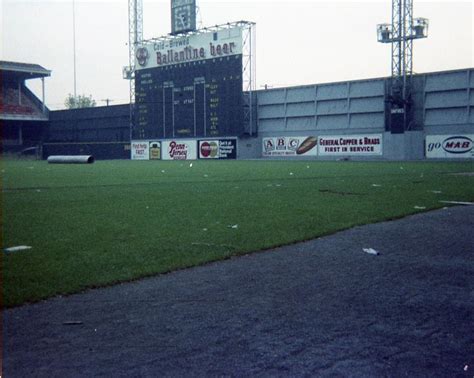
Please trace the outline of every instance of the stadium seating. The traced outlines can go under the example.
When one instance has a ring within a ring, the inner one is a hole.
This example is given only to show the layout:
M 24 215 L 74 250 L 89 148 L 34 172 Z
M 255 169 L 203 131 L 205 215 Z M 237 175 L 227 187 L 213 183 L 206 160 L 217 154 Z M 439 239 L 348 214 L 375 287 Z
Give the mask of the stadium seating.
M 0 113 L 6 114 L 21 115 L 29 116 L 34 115 L 42 114 L 41 109 L 37 107 L 33 101 L 28 97 L 24 90 L 20 92 L 19 88 L 10 86 L 4 86 L 2 89 L 2 96 L 3 102 L 0 102 Z

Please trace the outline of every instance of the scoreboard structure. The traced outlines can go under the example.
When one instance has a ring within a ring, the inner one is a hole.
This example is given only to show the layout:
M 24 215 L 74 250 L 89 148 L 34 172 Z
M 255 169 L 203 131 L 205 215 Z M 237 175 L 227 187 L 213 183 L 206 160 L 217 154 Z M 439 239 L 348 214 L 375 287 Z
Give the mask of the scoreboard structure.
M 247 81 L 245 77 L 245 30 L 254 24 L 242 21 L 237 23 L 223 25 L 182 34 L 167 36 L 142 42 L 136 49 L 135 76 L 135 99 L 134 120 L 132 130 L 132 139 L 141 140 L 180 139 L 238 137 L 244 133 L 245 104 L 244 87 Z

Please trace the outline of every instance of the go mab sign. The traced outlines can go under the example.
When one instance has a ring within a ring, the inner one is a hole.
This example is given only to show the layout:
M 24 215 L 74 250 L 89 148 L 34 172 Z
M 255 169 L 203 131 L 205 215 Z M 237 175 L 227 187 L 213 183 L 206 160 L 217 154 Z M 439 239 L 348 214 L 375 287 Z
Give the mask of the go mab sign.
M 426 136 L 425 153 L 427 158 L 474 158 L 474 133 L 469 135 L 430 135 Z
M 237 155 L 237 143 L 236 139 L 222 139 L 218 140 L 199 140 L 199 159 L 236 159 Z

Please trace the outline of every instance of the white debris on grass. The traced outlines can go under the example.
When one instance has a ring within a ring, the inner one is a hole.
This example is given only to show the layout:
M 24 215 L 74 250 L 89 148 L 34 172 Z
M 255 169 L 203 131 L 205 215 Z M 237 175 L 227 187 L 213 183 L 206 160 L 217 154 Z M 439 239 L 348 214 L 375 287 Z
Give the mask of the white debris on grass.
M 192 167 L 193 165 L 193 163 L 191 163 L 190 162 L 189 167 Z
M 423 210 L 427 208 L 424 206 L 414 206 L 414 209 L 421 210 Z
M 290 172 L 289 174 L 290 176 L 293 175 L 293 172 Z
M 369 254 L 375 255 L 379 255 L 379 252 L 372 248 L 362 248 L 363 251 Z
M 209 176 L 206 174 L 205 173 L 203 177 L 207 178 Z
M 161 170 L 161 173 L 165 173 L 165 170 Z
M 443 192 L 439 190 L 432 190 L 429 192 L 436 194 L 440 194 Z
M 458 205 L 464 205 L 468 206 L 470 205 L 474 205 L 474 202 L 470 202 L 456 201 L 449 201 L 443 200 L 438 202 L 443 203 Z
M 201 229 L 204 231 L 208 231 L 208 229 L 206 228 Z
M 31 246 L 21 245 L 19 246 L 17 246 L 6 248 L 3 250 L 7 253 L 17 252 L 20 251 L 32 249 L 32 247 Z
M 281 187 L 283 185 L 279 184 L 275 184 L 276 187 Z
M 305 167 L 308 169 L 311 167 L 308 165 Z
M 372 187 L 380 187 L 383 185 L 377 184 L 372 184 Z
M 233 224 L 235 225 L 230 225 L 226 226 L 229 228 L 236 229 L 238 228 L 238 224 Z

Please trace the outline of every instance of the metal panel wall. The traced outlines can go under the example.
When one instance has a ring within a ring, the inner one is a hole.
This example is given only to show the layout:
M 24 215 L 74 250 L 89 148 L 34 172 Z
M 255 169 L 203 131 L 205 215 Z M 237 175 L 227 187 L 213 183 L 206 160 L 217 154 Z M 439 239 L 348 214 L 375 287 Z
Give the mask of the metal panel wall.
M 446 134 L 469 133 L 474 131 L 474 69 L 467 69 L 447 72 L 432 73 L 423 75 L 424 79 L 423 97 L 424 101 L 423 106 L 423 122 L 425 134 Z
M 257 92 L 258 131 L 265 134 L 295 135 L 303 131 L 313 131 L 327 134 L 333 131 L 351 133 L 361 131 L 368 132 L 383 132 L 384 126 L 385 102 L 384 104 L 385 84 L 385 79 L 357 81 L 275 89 L 261 91 Z
M 265 135 L 296 135 L 303 131 L 312 131 L 323 135 L 336 132 L 346 134 L 361 132 L 385 132 L 386 107 L 385 95 L 389 82 L 389 78 L 375 79 L 263 90 L 257 92 L 257 108 L 258 130 Z M 445 134 L 473 132 L 474 124 L 474 68 L 417 75 L 413 77 L 412 99 L 413 103 L 413 120 L 409 127 L 410 131 L 424 130 L 426 134 Z

